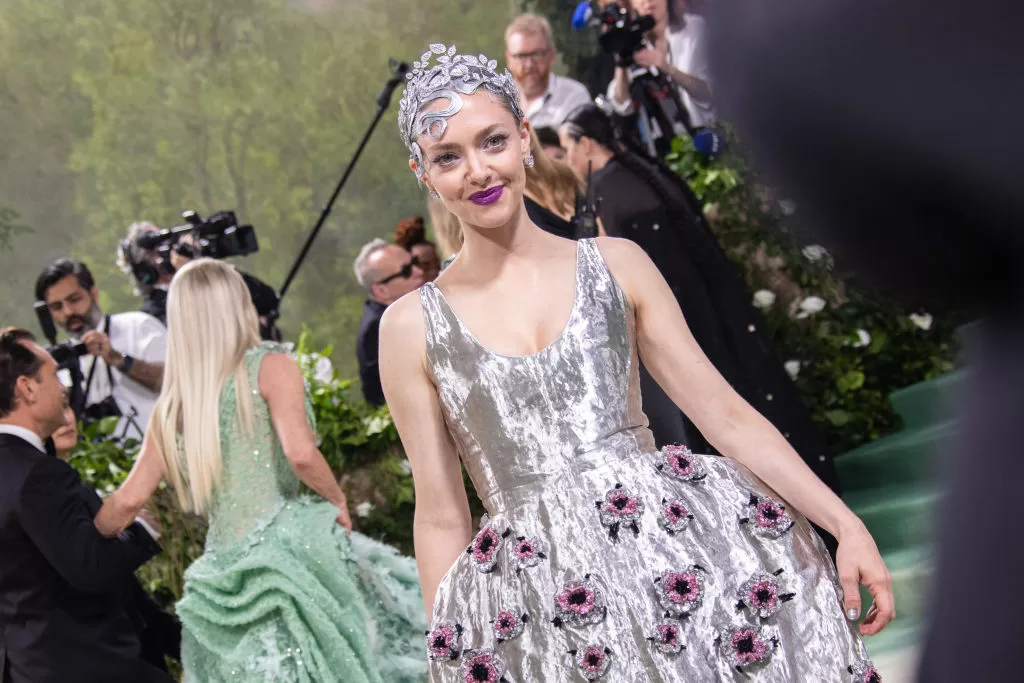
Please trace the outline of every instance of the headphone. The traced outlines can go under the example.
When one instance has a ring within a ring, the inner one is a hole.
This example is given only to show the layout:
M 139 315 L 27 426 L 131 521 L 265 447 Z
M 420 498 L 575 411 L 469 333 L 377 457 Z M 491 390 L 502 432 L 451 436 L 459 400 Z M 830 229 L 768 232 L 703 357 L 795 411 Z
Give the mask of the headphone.
M 173 267 L 163 259 L 160 260 L 159 266 L 148 260 L 144 260 L 140 262 L 135 262 L 131 255 L 132 241 L 128 239 L 123 239 L 120 244 L 121 251 L 125 262 L 130 266 L 133 276 L 140 285 L 145 286 L 151 286 L 155 285 L 163 273 L 173 274 Z

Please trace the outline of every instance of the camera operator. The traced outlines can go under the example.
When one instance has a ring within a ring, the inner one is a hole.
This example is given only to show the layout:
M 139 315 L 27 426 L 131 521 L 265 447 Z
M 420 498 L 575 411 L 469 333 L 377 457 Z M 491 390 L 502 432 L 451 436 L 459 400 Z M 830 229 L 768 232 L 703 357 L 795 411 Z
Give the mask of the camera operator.
M 161 256 L 155 249 L 148 249 L 139 244 L 139 238 L 145 235 L 151 235 L 161 232 L 159 227 L 147 221 L 139 221 L 130 225 L 125 239 L 118 246 L 116 262 L 120 270 L 130 278 L 135 295 L 143 297 L 144 301 L 139 310 L 156 318 L 162 323 L 166 324 L 166 306 L 167 292 L 175 270 L 170 260 Z
M 687 0 L 622 0 L 636 16 L 650 16 L 655 24 L 646 34 L 643 48 L 633 53 L 630 59 L 619 59 L 614 78 L 608 86 L 608 99 L 615 113 L 620 116 L 640 115 L 641 140 L 653 156 L 662 157 L 668 150 L 667 145 L 677 132 L 662 130 L 656 119 L 638 111 L 633 101 L 635 96 L 631 91 L 635 78 L 645 73 L 664 74 L 676 88 L 692 129 L 709 126 L 715 120 L 710 82 L 710 68 L 707 53 L 706 24 L 701 16 L 683 11 Z
M 276 325 L 279 297 L 274 289 L 258 278 L 236 268 L 243 279 L 249 291 L 251 299 L 257 311 L 260 327 L 261 338 L 265 340 L 282 341 L 282 336 Z M 192 235 L 186 234 L 179 238 L 169 254 L 169 261 L 175 272 L 197 256 Z
M 55 323 L 65 330 L 70 337 L 86 346 L 88 356 L 79 360 L 85 383 L 86 418 L 94 419 L 110 416 L 122 416 L 115 434 L 124 437 L 141 439 L 161 388 L 167 340 L 165 327 L 151 315 L 139 311 L 104 315 L 98 304 L 99 292 L 91 273 L 83 263 L 68 259 L 58 259 L 43 270 L 37 280 L 35 292 L 37 300 L 44 301 Z

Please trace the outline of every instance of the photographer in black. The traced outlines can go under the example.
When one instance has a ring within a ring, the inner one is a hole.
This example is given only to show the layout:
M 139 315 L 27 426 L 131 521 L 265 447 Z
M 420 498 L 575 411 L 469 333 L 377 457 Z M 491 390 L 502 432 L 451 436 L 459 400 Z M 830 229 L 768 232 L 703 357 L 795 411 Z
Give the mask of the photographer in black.
M 156 318 L 162 323 L 166 324 L 166 304 L 167 292 L 175 271 L 170 258 L 161 255 L 158 251 L 141 246 L 140 241 L 145 241 L 145 236 L 151 236 L 162 232 L 159 227 L 148 221 L 139 221 L 130 225 L 126 237 L 119 243 L 116 258 L 117 267 L 130 279 L 135 296 L 141 296 L 144 300 L 140 310 Z
M 43 302 L 54 322 L 66 331 L 70 339 L 83 343 L 87 354 L 77 360 L 84 380 L 84 418 L 95 419 L 111 416 L 122 417 L 115 434 L 119 438 L 142 438 L 162 384 L 166 346 L 166 328 L 152 316 L 141 312 L 126 312 L 105 316 L 98 303 L 100 293 L 86 264 L 68 259 L 59 259 L 45 268 L 37 279 L 35 294 L 38 301 Z
M 219 212 L 204 220 L 192 210 L 183 214 L 188 223 L 165 231 L 151 223 L 143 221 L 133 223 L 118 248 L 117 264 L 132 280 L 135 293 L 145 298 L 141 310 L 166 323 L 166 293 L 175 272 L 198 255 L 221 259 L 256 252 L 258 247 L 252 226 L 238 225 L 234 212 Z M 262 339 L 280 341 L 282 336 L 276 326 L 279 299 L 274 289 L 254 276 L 239 270 L 248 288 L 259 317 Z

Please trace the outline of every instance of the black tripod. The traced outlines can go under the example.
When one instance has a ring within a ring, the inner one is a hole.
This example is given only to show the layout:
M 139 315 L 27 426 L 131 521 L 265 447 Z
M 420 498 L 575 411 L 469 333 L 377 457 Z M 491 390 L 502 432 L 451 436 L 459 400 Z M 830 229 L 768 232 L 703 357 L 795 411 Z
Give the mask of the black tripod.
M 403 82 L 410 69 L 409 64 L 391 59 L 388 64 L 392 75 L 376 99 L 378 109 L 375 115 L 343 173 L 341 178 L 321 213 L 290 270 L 279 292 L 278 299 L 278 309 L 268 316 L 268 324 L 273 326 L 279 316 L 280 304 L 299 270 L 319 232 L 325 223 L 332 210 L 333 206 L 372 134 L 388 107 L 395 89 Z

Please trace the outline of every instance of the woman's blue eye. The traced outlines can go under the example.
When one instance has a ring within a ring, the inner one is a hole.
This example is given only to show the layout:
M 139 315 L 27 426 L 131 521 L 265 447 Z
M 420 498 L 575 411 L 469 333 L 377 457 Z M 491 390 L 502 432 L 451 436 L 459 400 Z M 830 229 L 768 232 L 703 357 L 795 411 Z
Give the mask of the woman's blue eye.
M 489 137 L 485 144 L 486 147 L 491 148 L 501 146 L 508 138 L 508 136 L 504 134 L 497 134 Z

